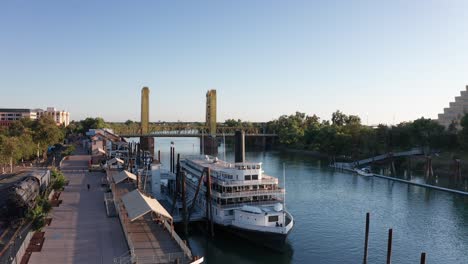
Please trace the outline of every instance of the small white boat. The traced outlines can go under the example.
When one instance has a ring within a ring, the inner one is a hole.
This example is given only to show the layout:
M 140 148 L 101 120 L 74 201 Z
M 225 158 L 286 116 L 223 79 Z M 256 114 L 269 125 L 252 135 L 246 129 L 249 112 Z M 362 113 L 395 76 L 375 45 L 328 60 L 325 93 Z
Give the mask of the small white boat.
M 355 168 L 354 170 L 357 174 L 361 176 L 370 177 L 374 176 L 374 175 L 369 167 L 364 167 L 366 168 L 358 169 L 360 168 Z

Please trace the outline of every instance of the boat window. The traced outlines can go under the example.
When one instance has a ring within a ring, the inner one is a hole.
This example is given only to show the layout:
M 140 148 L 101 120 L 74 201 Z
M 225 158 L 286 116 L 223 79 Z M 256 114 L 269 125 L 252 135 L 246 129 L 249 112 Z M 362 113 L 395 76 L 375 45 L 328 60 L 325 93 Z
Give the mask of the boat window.
M 252 180 L 258 180 L 258 175 L 252 175 Z
M 269 222 L 277 222 L 279 219 L 279 217 L 277 216 L 269 216 L 268 219 Z
M 245 175 L 245 180 L 251 180 L 251 175 Z

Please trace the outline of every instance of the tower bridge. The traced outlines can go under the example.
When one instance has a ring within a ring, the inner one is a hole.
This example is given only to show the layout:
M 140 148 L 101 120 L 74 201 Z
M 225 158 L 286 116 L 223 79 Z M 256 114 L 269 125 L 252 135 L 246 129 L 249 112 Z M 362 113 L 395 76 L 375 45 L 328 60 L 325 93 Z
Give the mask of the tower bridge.
M 268 139 L 271 143 L 278 135 L 274 133 L 267 133 L 265 123 L 257 123 L 253 126 L 243 127 L 233 127 L 223 126 L 217 123 L 216 119 L 217 113 L 217 107 L 216 90 L 209 90 L 206 95 L 206 116 L 205 124 L 201 125 L 196 123 L 172 123 L 157 124 L 149 122 L 149 95 L 150 91 L 148 87 L 143 87 L 141 94 L 141 121 L 139 127 L 132 127 L 126 126 L 115 129 L 115 133 L 123 137 L 139 137 L 142 149 L 150 152 L 154 155 L 154 138 L 161 137 L 197 137 L 201 138 L 202 146 L 202 152 L 210 155 L 217 154 L 218 143 L 218 139 L 224 137 L 230 137 L 234 136 L 235 131 L 243 130 L 246 137 L 254 137 L 257 145 L 266 146 Z

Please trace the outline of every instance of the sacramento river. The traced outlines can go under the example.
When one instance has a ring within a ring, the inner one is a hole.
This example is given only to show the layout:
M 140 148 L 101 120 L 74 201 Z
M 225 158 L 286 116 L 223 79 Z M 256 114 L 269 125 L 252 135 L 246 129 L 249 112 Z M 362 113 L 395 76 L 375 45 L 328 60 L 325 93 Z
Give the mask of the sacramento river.
M 286 206 L 295 218 L 295 226 L 287 241 L 287 251 L 282 254 L 273 252 L 228 235 L 215 234 L 213 241 L 198 229 L 192 227 L 188 241 L 195 254 L 205 256 L 206 263 L 355 263 L 362 263 L 366 212 L 371 212 L 371 220 L 369 250 L 369 263 L 385 263 L 386 255 L 388 228 L 393 228 L 393 248 L 392 263 L 419 263 L 420 253 L 427 252 L 427 263 L 442 264 L 468 264 L 468 197 L 437 191 L 376 178 L 365 178 L 329 169 L 326 164 L 302 154 L 270 151 L 272 152 L 246 152 L 247 161 L 262 162 L 265 173 L 279 178 L 282 185 L 282 164 L 286 163 Z M 156 149 L 162 151 L 162 162 L 167 166 L 169 159 L 169 146 L 171 141 L 175 141 L 176 153 L 188 155 L 199 152 L 199 140 L 195 138 L 182 138 L 172 139 L 156 138 Z M 233 162 L 232 148 L 227 148 L 227 160 Z M 219 158 L 223 160 L 223 150 L 221 146 Z

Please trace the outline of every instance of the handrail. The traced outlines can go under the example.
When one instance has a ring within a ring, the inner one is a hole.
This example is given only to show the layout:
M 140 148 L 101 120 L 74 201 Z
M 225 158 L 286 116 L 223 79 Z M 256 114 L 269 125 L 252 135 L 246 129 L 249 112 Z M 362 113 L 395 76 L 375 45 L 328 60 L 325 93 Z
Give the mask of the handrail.
M 254 201 L 243 202 L 232 204 L 220 205 L 218 204 L 217 206 L 224 209 L 229 209 L 242 207 L 244 205 L 272 205 L 283 202 L 282 201 L 281 198 L 277 198 L 276 200 L 258 201 L 252 202 Z
M 178 233 L 173 232 L 173 227 L 171 227 L 167 221 L 164 221 L 164 226 L 165 226 L 167 230 L 171 230 L 171 235 L 179 246 L 183 249 L 184 253 L 188 258 L 192 258 L 192 254 L 189 248 L 188 247 L 177 234 Z
M 220 198 L 242 197 L 248 196 L 252 196 L 268 194 L 280 195 L 285 193 L 285 189 L 278 189 L 274 190 L 263 190 L 249 191 L 229 192 L 225 192 L 221 193 L 217 192 L 218 191 L 213 192 L 214 196 Z

